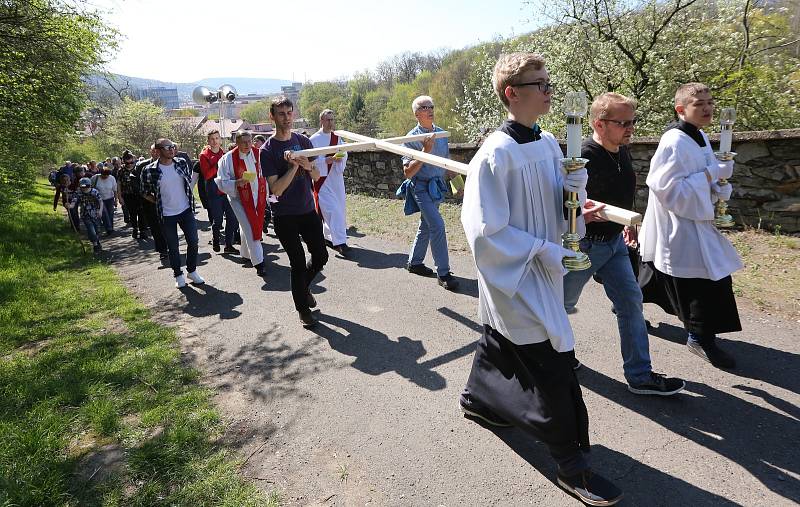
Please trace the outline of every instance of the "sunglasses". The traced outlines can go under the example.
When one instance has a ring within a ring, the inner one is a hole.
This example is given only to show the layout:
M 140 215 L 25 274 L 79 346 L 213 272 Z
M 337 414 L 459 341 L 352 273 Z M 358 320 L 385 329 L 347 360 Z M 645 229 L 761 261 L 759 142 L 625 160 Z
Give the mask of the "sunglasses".
M 638 118 L 633 118 L 635 119 L 625 121 L 608 119 L 601 119 L 601 121 L 613 123 L 621 127 L 622 128 L 630 128 L 636 125 Z
M 420 105 L 419 107 L 418 105 L 418 110 L 429 110 L 433 111 L 434 109 L 434 105 Z
M 168 150 L 177 149 L 177 145 L 173 144 L 171 145 L 167 145 L 158 147 L 161 149 Z

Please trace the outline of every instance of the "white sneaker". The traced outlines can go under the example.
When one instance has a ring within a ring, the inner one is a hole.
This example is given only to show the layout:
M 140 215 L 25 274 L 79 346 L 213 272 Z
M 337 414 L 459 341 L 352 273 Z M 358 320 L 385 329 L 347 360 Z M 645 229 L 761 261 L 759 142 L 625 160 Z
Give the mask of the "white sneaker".
M 187 274 L 188 278 L 195 284 L 201 284 L 205 283 L 205 280 L 198 274 L 196 270 Z
M 175 284 L 176 288 L 183 288 L 186 286 L 186 282 L 183 274 L 179 275 L 180 276 L 175 277 Z

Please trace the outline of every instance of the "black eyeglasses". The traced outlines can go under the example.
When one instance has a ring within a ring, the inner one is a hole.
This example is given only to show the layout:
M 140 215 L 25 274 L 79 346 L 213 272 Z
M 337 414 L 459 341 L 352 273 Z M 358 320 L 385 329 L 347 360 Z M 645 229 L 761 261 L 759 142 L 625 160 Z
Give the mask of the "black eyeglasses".
M 418 108 L 418 110 L 434 110 L 434 105 L 419 105 Z
M 511 86 L 519 87 L 520 86 L 537 86 L 540 92 L 545 93 L 550 92 L 554 92 L 555 88 L 555 84 L 551 82 L 535 81 L 537 82 L 531 82 L 521 83 L 510 85 Z
M 158 147 L 161 149 L 168 150 L 177 149 L 177 145 L 173 144 L 171 145 L 167 145 Z
M 608 119 L 599 119 L 602 121 L 613 123 L 623 128 L 630 128 L 636 125 L 638 118 L 633 118 L 635 119 L 625 121 Z

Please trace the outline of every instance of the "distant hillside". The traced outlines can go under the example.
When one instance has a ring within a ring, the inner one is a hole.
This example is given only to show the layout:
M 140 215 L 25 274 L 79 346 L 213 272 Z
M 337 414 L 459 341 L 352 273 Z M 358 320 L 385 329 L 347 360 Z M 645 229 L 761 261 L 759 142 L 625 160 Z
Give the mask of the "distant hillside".
M 186 83 L 176 83 L 116 74 L 112 76 L 116 87 L 129 83 L 132 88 L 164 87 L 177 88 L 179 97 L 183 100 L 189 99 L 194 88 L 200 86 L 216 89 L 223 84 L 229 84 L 235 87 L 239 94 L 267 94 L 279 92 L 282 86 L 291 84 L 290 80 L 267 78 L 248 78 L 226 77 L 205 78 L 196 82 Z M 106 86 L 106 81 L 97 75 L 92 75 L 87 80 L 91 85 L 102 87 Z

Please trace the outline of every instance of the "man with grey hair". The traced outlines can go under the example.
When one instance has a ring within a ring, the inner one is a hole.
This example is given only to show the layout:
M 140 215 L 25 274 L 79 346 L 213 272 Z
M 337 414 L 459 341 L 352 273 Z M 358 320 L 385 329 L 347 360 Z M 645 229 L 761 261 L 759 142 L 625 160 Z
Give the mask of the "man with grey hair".
M 396 193 L 406 199 L 405 214 L 412 214 L 419 211 L 421 215 L 418 230 L 408 258 L 407 271 L 422 276 L 432 276 L 434 272 L 423 263 L 430 243 L 439 285 L 448 290 L 456 290 L 459 284 L 450 271 L 445 225 L 438 208 L 449 190 L 445 178 L 446 171 L 441 168 L 403 156 L 403 169 L 406 179 Z M 418 96 L 412 103 L 412 110 L 418 121 L 417 126 L 406 135 L 430 134 L 425 140 L 406 143 L 405 146 L 441 157 L 450 158 L 447 138 L 434 139 L 434 133 L 444 130 L 434 125 L 434 108 L 433 99 L 428 96 Z
M 346 258 L 351 249 L 347 244 L 346 199 L 344 179 L 344 173 L 347 157 L 346 151 L 315 159 L 314 163 L 319 171 L 320 175 L 314 183 L 314 194 L 316 209 L 322 220 L 323 233 L 327 245 Z M 315 148 L 340 145 L 344 142 L 334 133 L 335 127 L 335 113 L 329 109 L 325 109 L 320 114 L 320 129 L 309 138 Z

